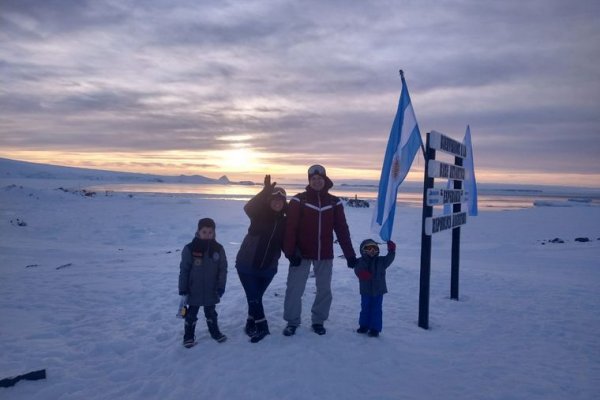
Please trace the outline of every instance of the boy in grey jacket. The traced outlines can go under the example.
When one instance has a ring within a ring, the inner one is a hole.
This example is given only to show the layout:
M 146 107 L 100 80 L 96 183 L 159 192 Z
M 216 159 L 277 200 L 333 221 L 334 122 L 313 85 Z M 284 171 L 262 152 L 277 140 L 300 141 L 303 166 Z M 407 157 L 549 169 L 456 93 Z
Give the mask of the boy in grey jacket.
M 382 329 L 382 306 L 383 294 L 387 293 L 386 276 L 386 269 L 390 266 L 394 259 L 396 246 L 394 242 L 390 241 L 387 242 L 387 248 L 388 252 L 386 256 L 379 256 L 379 248 L 377 243 L 373 239 L 368 239 L 361 242 L 360 249 L 361 256 L 354 267 L 354 271 L 359 280 L 361 299 L 361 310 L 359 318 L 359 324 L 358 333 L 367 333 L 372 337 L 377 337 Z
M 185 317 L 183 345 L 188 348 L 195 345 L 195 328 L 199 308 L 203 306 L 207 324 L 211 337 L 218 342 L 226 341 L 226 336 L 220 332 L 217 319 L 216 305 L 225 291 L 227 272 L 227 260 L 223 247 L 215 239 L 215 222 L 209 218 L 203 218 L 198 221 L 198 228 L 193 241 L 186 245 L 182 251 L 181 257 L 179 279 L 179 296 L 187 296 L 188 307 Z

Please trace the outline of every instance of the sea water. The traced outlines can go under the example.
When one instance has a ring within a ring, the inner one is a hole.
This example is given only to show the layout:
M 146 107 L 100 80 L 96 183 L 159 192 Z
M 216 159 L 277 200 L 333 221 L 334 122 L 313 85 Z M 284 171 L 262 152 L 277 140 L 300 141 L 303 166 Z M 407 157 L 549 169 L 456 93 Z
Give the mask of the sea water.
M 478 206 L 480 210 L 495 211 L 529 208 L 537 204 L 550 205 L 600 205 L 600 197 L 594 193 L 534 189 L 530 190 L 503 188 L 487 188 L 478 192 Z M 87 187 L 87 191 L 106 192 L 145 193 L 180 195 L 194 195 L 200 198 L 246 201 L 263 189 L 261 185 L 227 184 L 205 184 L 161 183 L 153 182 L 151 183 L 117 183 L 94 185 Z M 330 193 L 345 199 L 355 199 L 365 200 L 371 203 L 376 200 L 378 187 L 371 185 L 341 185 L 331 188 Z M 422 188 L 413 185 L 412 187 L 400 187 L 397 197 L 397 204 L 412 207 L 422 207 Z M 305 190 L 306 185 L 296 184 L 281 184 L 287 191 L 289 200 L 292 196 Z

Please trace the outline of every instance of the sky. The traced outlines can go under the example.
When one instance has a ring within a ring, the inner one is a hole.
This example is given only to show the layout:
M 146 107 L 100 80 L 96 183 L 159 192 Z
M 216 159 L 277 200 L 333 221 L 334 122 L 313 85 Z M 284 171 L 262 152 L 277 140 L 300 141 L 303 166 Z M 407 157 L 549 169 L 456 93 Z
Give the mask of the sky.
M 162 0 L 0 0 L 0 157 L 62 165 L 170 175 L 198 174 L 216 178 L 226 174 L 232 180 L 259 180 L 268 172 L 281 181 L 306 180 L 306 168 L 321 162 L 332 179 L 378 179 L 401 88 L 399 69 L 403 69 L 422 136 L 434 129 L 461 141 L 468 123 L 471 129 L 477 181 L 600 187 L 600 45 L 600 2 L 594 0 L 418 1 L 262 0 L 258 1 Z M 424 161 L 419 153 L 407 180 L 422 181 Z

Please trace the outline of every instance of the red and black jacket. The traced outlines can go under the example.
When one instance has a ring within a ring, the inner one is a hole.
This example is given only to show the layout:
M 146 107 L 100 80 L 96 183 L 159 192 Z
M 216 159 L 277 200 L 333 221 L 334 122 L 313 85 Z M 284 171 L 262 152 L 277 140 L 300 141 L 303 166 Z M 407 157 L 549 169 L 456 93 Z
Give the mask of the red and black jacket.
M 324 189 L 318 192 L 307 186 L 306 191 L 294 196 L 289 203 L 283 249 L 286 256 L 299 255 L 303 258 L 320 260 L 333 259 L 333 233 L 335 233 L 344 255 L 348 259 L 356 256 L 351 242 L 349 230 L 346 220 L 342 201 L 337 197 L 332 195 L 327 192 L 333 185 L 329 178 L 325 178 L 326 184 Z

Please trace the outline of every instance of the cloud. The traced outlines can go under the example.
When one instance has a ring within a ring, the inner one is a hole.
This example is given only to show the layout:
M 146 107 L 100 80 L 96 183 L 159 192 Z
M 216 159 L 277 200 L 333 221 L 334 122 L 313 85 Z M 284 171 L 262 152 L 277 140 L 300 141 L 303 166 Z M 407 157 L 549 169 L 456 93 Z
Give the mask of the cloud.
M 282 152 L 290 163 L 303 163 L 317 156 L 346 168 L 378 169 L 400 93 L 399 67 L 404 69 L 422 134 L 433 128 L 462 138 L 466 124 L 471 124 L 478 165 L 494 168 L 517 164 L 523 169 L 541 171 L 597 171 L 600 89 L 599 50 L 600 28 L 595 19 L 600 7 L 596 1 L 573 2 L 536 0 L 483 3 L 472 0 L 442 2 L 379 1 L 357 2 L 335 1 L 160 1 L 26 1 L 6 0 L 0 10 L 0 146 L 13 149 L 88 149 L 92 151 L 127 151 L 224 150 L 240 145 L 262 152 L 274 161 Z M 233 142 L 218 140 L 227 135 L 247 138 Z

